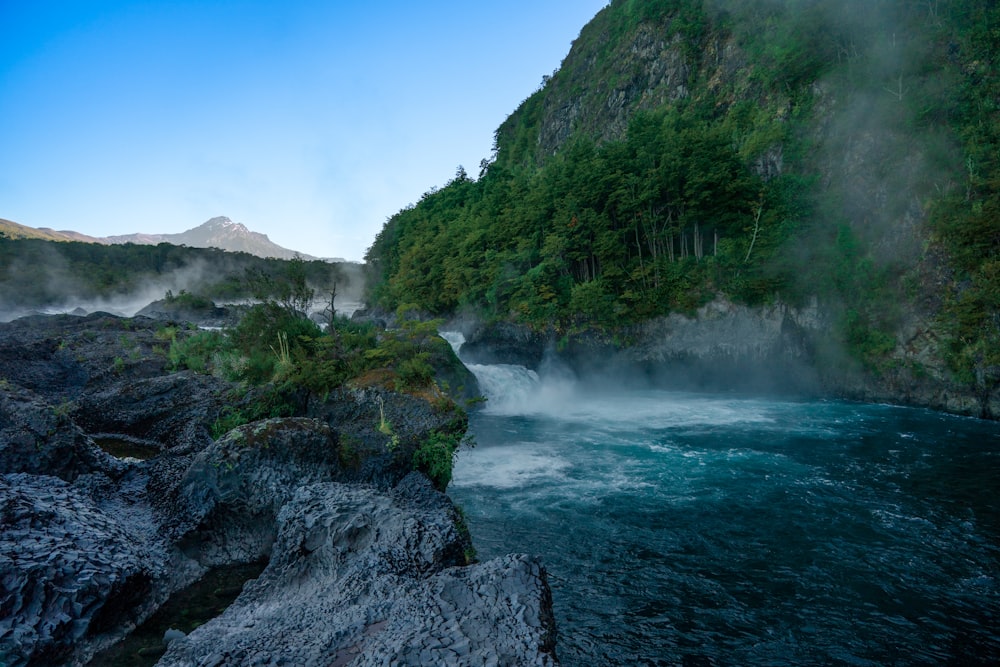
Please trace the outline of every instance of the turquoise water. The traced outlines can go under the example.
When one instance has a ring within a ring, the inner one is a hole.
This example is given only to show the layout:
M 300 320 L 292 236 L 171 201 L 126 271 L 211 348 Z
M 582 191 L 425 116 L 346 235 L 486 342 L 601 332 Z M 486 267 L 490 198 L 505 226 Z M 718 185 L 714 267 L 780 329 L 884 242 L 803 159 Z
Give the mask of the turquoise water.
M 478 446 L 460 453 L 449 494 L 464 508 L 481 559 L 517 551 L 539 554 L 548 568 L 558 626 L 558 655 L 564 665 L 1000 665 L 1000 425 L 913 409 L 834 402 L 805 402 L 604 388 L 586 393 L 570 382 L 545 382 L 517 367 L 472 367 L 492 399 L 470 422 Z

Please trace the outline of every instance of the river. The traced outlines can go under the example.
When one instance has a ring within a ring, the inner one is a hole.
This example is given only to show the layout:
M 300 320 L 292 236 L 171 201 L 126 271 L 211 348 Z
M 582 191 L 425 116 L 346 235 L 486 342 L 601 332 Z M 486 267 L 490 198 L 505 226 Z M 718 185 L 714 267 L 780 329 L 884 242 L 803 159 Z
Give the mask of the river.
M 512 552 L 538 553 L 548 569 L 558 627 L 558 655 L 564 666 L 628 665 L 1000 665 L 1000 425 L 916 409 L 832 401 L 796 400 L 579 385 L 565 376 L 542 377 L 516 366 L 472 366 L 489 400 L 469 423 L 477 446 L 460 452 L 449 493 L 465 512 L 481 560 Z

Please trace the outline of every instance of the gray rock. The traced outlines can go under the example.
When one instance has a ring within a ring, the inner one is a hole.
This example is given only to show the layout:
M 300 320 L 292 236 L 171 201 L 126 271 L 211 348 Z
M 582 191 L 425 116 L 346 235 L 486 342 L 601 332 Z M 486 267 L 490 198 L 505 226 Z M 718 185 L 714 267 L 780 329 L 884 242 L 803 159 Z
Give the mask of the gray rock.
M 134 622 L 134 610 L 151 591 L 152 577 L 150 552 L 144 543 L 116 518 L 98 508 L 88 495 L 55 477 L 21 474 L 0 476 L 0 572 L 2 576 L 0 604 L 0 663 L 9 667 L 31 664 L 60 664 L 69 659 L 83 638 Z
M 147 319 L 126 320 L 99 314 L 29 318 L 0 327 L 0 665 L 83 665 L 155 612 L 173 593 L 194 582 L 211 567 L 269 559 L 268 567 L 225 614 L 184 638 L 171 634 L 164 664 L 263 664 L 273 659 L 288 664 L 476 664 L 554 664 L 554 626 L 544 571 L 534 560 L 519 556 L 466 567 L 472 547 L 457 510 L 422 474 L 412 472 L 414 452 L 433 430 L 461 436 L 467 424 L 464 412 L 438 409 L 423 400 L 373 388 L 336 392 L 309 405 L 309 417 L 267 420 L 240 426 L 214 442 L 208 429 L 225 403 L 229 384 L 189 373 L 165 374 L 155 326 Z M 121 461 L 99 450 L 87 433 L 117 435 L 161 450 L 150 460 Z
M 212 441 L 210 429 L 225 404 L 225 392 L 229 385 L 214 378 L 187 371 L 154 377 L 134 379 L 128 376 L 99 390 L 85 392 L 78 400 L 75 419 L 88 433 L 122 433 L 138 439 L 160 443 L 166 448 L 196 451 L 202 449 Z
M 368 487 L 327 482 L 301 486 L 279 513 L 277 538 L 269 566 L 222 615 L 183 638 L 173 642 L 159 664 L 164 667 L 198 664 L 237 665 L 256 664 L 257 656 L 268 655 L 272 663 L 303 665 L 465 665 L 490 663 L 510 665 L 554 665 L 554 626 L 545 574 L 538 562 L 525 556 L 513 556 L 474 566 L 462 566 L 468 542 L 456 525 L 456 512 L 447 497 L 433 490 L 426 479 L 413 473 L 390 495 Z
M 355 466 L 348 479 L 373 483 L 386 487 L 394 485 L 412 470 L 413 454 L 432 430 L 461 436 L 467 428 L 467 415 L 461 411 L 435 409 L 424 400 L 374 387 L 362 389 L 345 389 L 334 392 L 323 399 L 316 397 L 309 402 L 307 414 L 331 425 L 337 432 L 338 442 L 346 462 Z
M 183 632 L 174 628 L 170 628 L 165 631 L 163 638 L 163 642 L 165 646 L 169 646 L 170 643 L 177 639 L 182 639 L 187 635 Z
M 0 473 L 26 473 L 55 476 L 67 481 L 72 481 L 81 475 L 99 471 L 108 474 L 120 474 L 123 466 L 98 448 L 68 416 L 73 407 L 67 404 L 52 406 L 31 392 L 8 384 L 0 387 Z

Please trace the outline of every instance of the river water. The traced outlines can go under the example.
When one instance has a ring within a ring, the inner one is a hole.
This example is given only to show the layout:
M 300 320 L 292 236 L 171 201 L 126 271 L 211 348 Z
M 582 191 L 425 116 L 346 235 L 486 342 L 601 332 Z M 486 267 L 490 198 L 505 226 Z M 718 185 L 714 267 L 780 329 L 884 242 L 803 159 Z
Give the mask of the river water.
M 459 453 L 449 494 L 465 511 L 480 559 L 516 552 L 540 554 L 549 572 L 558 627 L 558 655 L 564 666 L 629 665 L 1000 665 L 1000 425 L 900 407 L 827 401 L 803 401 L 580 386 L 568 379 L 546 378 L 515 366 L 471 366 L 490 400 L 470 421 L 477 446 Z

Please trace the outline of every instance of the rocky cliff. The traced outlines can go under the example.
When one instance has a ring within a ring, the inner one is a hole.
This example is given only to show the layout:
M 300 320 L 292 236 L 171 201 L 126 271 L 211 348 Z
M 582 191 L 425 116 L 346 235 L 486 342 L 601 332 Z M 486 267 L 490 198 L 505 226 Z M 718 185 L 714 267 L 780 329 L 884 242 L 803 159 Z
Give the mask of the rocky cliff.
M 958 382 L 941 358 L 941 342 L 934 324 L 913 314 L 901 329 L 889 363 L 877 374 L 844 351 L 838 340 L 830 335 L 834 316 L 816 302 L 800 307 L 780 303 L 764 306 L 747 306 L 719 298 L 689 315 L 673 314 L 624 329 L 614 337 L 593 333 L 566 336 L 553 329 L 546 331 L 504 322 L 488 324 L 457 320 L 454 325 L 468 336 L 461 353 L 469 363 L 517 363 L 539 371 L 554 361 L 573 371 L 581 380 L 600 381 L 611 378 L 627 383 L 640 383 L 681 390 L 738 391 L 824 396 L 925 407 L 957 414 L 992 419 L 1000 418 L 1000 388 L 985 390 L 976 384 Z
M 997 131 L 988 118 L 997 90 L 993 37 L 1000 18 L 993 2 L 963 0 L 952 3 L 862 2 L 837 3 L 614 0 L 585 26 L 562 64 L 497 130 L 495 152 L 476 183 L 462 178 L 389 220 L 368 257 L 378 273 L 372 296 L 386 308 L 410 302 L 441 316 L 469 310 L 492 325 L 470 338 L 465 351 L 484 359 L 527 342 L 532 365 L 547 344 L 583 365 L 587 351 L 615 350 L 617 360 L 660 367 L 669 362 L 678 375 L 726 388 L 726 376 L 745 386 L 758 377 L 765 386 L 925 406 L 984 417 L 996 417 L 1000 374 L 1000 280 L 997 271 Z

